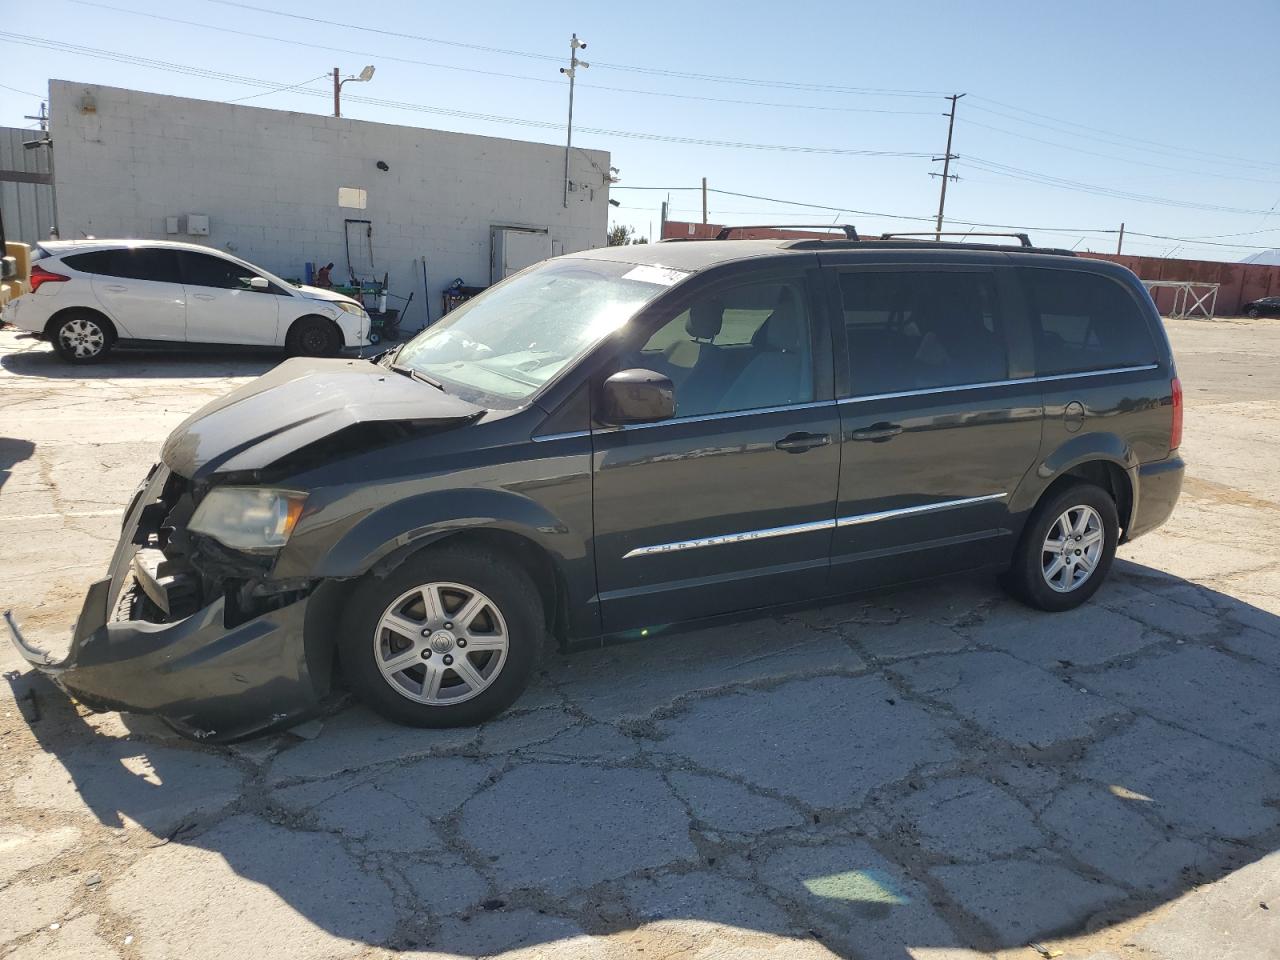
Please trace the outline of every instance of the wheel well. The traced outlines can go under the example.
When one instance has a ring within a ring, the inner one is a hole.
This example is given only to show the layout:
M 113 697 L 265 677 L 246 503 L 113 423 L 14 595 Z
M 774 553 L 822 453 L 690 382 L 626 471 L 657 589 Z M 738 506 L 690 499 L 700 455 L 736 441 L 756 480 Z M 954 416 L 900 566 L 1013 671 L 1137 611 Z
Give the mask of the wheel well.
M 548 633 L 560 643 L 564 640 L 568 625 L 567 591 L 561 574 L 551 554 L 532 540 L 511 531 L 492 529 L 458 531 L 432 541 L 418 550 L 397 558 L 392 566 L 398 566 L 423 550 L 428 550 L 442 545 L 471 547 L 509 558 L 520 565 L 533 582 L 542 601 Z M 381 568 L 381 563 L 373 568 L 376 575 Z
M 1115 503 L 1122 533 L 1128 529 L 1133 503 L 1131 482 L 1126 472 L 1118 465 L 1110 461 L 1094 460 L 1078 464 L 1064 472 L 1052 482 L 1042 495 L 1042 500 L 1071 483 L 1082 480 L 1097 486 L 1108 492 Z
M 90 314 L 97 318 L 104 328 L 108 335 L 113 340 L 118 339 L 118 332 L 109 318 L 99 311 L 89 307 L 73 306 L 56 311 L 48 320 L 45 327 L 45 336 L 52 340 L 57 326 L 70 315 L 77 314 Z
M 345 340 L 340 326 L 332 318 L 317 314 L 309 314 L 297 318 L 292 322 L 286 335 L 286 344 L 292 344 L 295 332 L 301 322 L 312 320 L 317 320 L 328 325 L 336 335 L 339 348 L 346 347 Z

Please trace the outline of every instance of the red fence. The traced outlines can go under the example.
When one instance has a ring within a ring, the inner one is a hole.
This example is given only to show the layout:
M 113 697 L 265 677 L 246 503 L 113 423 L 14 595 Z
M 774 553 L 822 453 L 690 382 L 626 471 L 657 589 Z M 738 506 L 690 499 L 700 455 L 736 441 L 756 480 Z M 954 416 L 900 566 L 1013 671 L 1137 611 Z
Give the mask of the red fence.
M 1280 266 L 1092 253 L 1082 253 L 1078 255 L 1112 261 L 1128 267 L 1144 280 L 1194 281 L 1220 284 L 1216 307 L 1217 315 L 1229 316 L 1239 314 L 1241 305 L 1264 296 L 1280 296 Z M 703 224 L 668 220 L 662 226 L 662 239 L 713 239 L 722 228 L 720 224 Z M 745 239 L 831 237 L 829 233 L 760 228 L 752 230 L 736 231 L 733 237 Z M 1155 290 L 1157 303 L 1164 313 L 1172 307 L 1173 290 Z

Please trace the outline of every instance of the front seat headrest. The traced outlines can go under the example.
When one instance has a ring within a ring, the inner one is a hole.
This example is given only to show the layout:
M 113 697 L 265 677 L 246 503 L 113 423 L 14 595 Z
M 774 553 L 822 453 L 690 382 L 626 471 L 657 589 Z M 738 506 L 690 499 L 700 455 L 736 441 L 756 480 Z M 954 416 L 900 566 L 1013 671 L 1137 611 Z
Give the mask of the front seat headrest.
M 790 289 L 784 287 L 779 296 L 774 310 L 764 325 L 765 340 L 768 347 L 775 350 L 796 351 L 800 349 L 804 333 L 795 299 Z
M 724 305 L 722 300 L 715 299 L 696 302 L 691 306 L 686 323 L 686 332 L 693 338 L 703 340 L 713 340 L 721 331 L 723 321 Z

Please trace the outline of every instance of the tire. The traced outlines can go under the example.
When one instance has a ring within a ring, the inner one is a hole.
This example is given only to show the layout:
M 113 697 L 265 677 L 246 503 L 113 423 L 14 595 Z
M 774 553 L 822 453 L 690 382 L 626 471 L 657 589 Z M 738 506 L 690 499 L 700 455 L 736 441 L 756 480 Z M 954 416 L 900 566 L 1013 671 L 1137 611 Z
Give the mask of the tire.
M 1062 612 L 1079 606 L 1091 598 L 1105 580 L 1114 559 L 1119 533 L 1117 507 L 1108 492 L 1093 484 L 1080 482 L 1061 490 L 1039 504 L 1028 521 L 1003 582 L 1011 594 L 1029 606 L 1049 612 Z M 1059 553 L 1047 549 L 1049 540 L 1065 546 Z M 1090 537 L 1101 533 L 1101 539 L 1090 544 Z M 1065 531 L 1061 525 L 1065 523 L 1071 527 Z M 1073 545 L 1072 538 L 1082 537 Z
M 288 333 L 287 342 L 289 353 L 296 356 L 327 357 L 336 355 L 340 347 L 340 337 L 334 325 L 326 319 L 317 317 L 304 317 L 295 322 Z
M 1256 308 L 1250 308 L 1247 312 L 1247 316 L 1252 319 L 1257 319 L 1260 315 L 1260 311 Z
M 414 555 L 383 579 L 370 574 L 356 587 L 343 615 L 338 651 L 343 672 L 356 696 L 383 716 L 398 723 L 422 727 L 470 726 L 494 716 L 512 704 L 528 684 L 545 643 L 545 622 L 542 600 L 525 570 L 490 551 L 445 545 Z M 434 609 L 428 615 L 423 592 L 433 599 Z M 469 617 L 467 623 L 455 622 L 459 614 Z
M 99 314 L 90 310 L 76 310 L 67 312 L 51 323 L 48 329 L 49 339 L 59 356 L 65 361 L 77 364 L 86 364 L 101 361 L 109 352 L 115 340 L 115 334 L 109 322 Z

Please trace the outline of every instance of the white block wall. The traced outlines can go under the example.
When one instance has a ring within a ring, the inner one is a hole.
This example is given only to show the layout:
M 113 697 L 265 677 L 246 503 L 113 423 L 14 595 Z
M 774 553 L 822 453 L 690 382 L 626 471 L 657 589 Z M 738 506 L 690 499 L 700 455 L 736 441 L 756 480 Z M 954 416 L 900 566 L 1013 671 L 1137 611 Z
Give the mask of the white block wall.
M 440 316 L 440 290 L 457 276 L 474 285 L 488 285 L 490 274 L 490 227 L 500 225 L 549 228 L 556 253 L 604 246 L 608 220 L 607 151 L 572 151 L 568 209 L 563 206 L 563 147 L 189 99 L 58 80 L 49 83 L 59 224 L 63 239 L 129 237 L 200 242 L 229 251 L 282 276 L 303 278 L 304 262 L 335 263 L 334 281 L 345 279 L 345 218 L 372 220 L 375 270 L 390 273 L 391 292 L 404 296 L 416 292 L 404 325 L 413 330 L 424 323 L 422 257 L 426 258 L 432 320 Z M 195 213 L 209 216 L 210 236 L 166 235 L 166 217 Z M 369 199 L 365 211 L 338 207 L 338 187 L 364 187 Z

